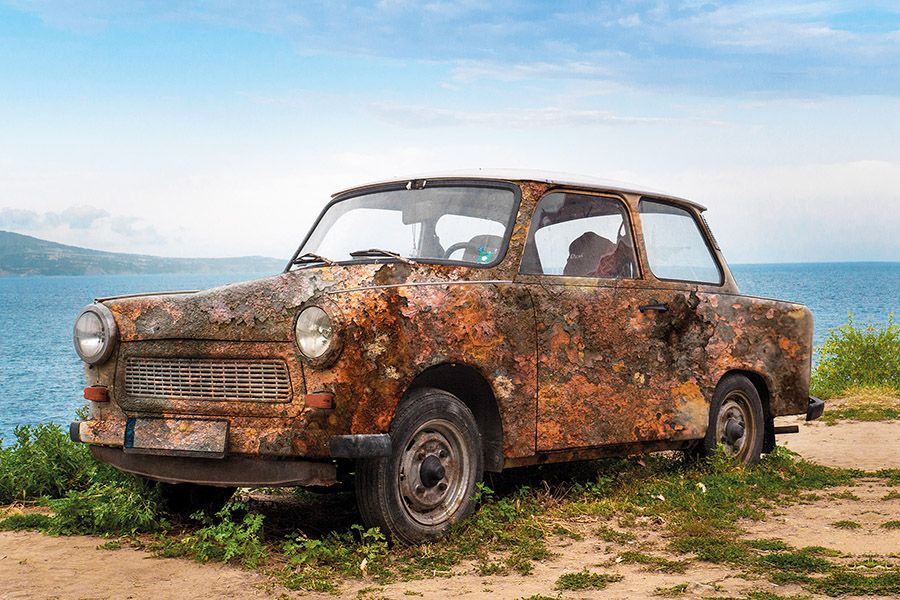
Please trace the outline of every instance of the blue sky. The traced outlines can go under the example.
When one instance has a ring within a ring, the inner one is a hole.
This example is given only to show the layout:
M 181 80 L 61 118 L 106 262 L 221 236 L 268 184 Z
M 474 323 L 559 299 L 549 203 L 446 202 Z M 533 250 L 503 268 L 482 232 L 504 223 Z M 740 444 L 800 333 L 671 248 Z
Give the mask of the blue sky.
M 363 181 L 416 172 L 473 167 L 519 167 L 558 170 L 632 181 L 696 199 L 710 208 L 708 217 L 730 261 L 900 260 L 900 11 L 896 2 L 797 1 L 793 2 L 417 2 L 401 0 L 374 2 L 0 2 L 0 228 L 103 249 L 171 255 L 289 255 L 331 192 Z

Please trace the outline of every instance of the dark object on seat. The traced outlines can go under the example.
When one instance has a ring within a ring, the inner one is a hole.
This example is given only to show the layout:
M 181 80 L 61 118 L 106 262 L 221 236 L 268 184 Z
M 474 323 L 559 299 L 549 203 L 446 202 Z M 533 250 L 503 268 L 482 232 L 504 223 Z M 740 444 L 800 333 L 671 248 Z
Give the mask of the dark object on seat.
M 467 262 L 483 263 L 484 264 L 493 262 L 496 258 L 502 244 L 503 238 L 499 236 L 486 234 L 475 236 L 470 240 L 463 254 L 463 260 Z
M 591 231 L 587 231 L 572 242 L 569 247 L 569 256 L 563 272 L 565 276 L 597 277 L 597 271 L 600 266 L 600 260 L 616 251 L 616 244 L 605 238 Z

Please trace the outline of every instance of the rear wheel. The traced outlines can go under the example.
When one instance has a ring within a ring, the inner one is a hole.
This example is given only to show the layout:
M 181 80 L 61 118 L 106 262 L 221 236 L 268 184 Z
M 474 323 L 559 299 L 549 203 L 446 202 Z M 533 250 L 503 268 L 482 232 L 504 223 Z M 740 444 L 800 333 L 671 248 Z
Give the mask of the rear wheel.
M 734 457 L 736 461 L 750 465 L 755 464 L 760 460 L 765 438 L 765 423 L 762 405 L 758 392 L 755 387 L 746 377 L 739 375 L 729 375 L 722 379 L 716 389 L 710 410 L 710 421 L 703 447 L 704 454 L 710 455 L 718 445 L 722 446 L 726 453 Z
M 398 410 L 391 428 L 392 454 L 388 457 L 357 461 L 355 484 L 357 500 L 362 518 L 366 525 L 380 527 L 397 542 L 411 544 L 439 538 L 455 523 L 470 515 L 475 507 L 474 496 L 476 484 L 482 479 L 483 457 L 480 434 L 471 411 L 455 396 L 442 390 L 423 388 L 412 392 Z

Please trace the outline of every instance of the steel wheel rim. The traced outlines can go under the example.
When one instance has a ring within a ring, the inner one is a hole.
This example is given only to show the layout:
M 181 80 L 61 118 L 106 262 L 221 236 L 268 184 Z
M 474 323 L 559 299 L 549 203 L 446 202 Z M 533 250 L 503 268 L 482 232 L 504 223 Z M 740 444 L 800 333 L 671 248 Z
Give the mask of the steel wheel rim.
M 465 500 L 471 475 L 470 451 L 459 428 L 452 422 L 442 419 L 435 419 L 422 424 L 410 437 L 399 459 L 398 488 L 400 498 L 405 510 L 413 520 L 422 525 L 431 527 L 443 524 L 453 517 Z
M 749 399 L 743 392 L 736 390 L 727 395 L 720 406 L 716 426 L 716 442 L 722 445 L 728 454 L 742 460 L 747 454 L 755 436 L 755 425 L 753 421 L 751 405 Z

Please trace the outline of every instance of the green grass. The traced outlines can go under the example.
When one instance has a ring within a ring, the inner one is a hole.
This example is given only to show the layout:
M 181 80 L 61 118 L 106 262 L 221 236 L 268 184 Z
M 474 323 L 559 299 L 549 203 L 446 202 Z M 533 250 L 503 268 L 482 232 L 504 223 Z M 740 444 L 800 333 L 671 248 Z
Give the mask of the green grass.
M 831 493 L 829 495 L 830 498 L 857 501 L 861 499 L 851 491 L 846 490 L 841 492 Z
M 573 591 L 582 590 L 597 590 L 604 589 L 610 583 L 621 581 L 625 577 L 615 574 L 595 573 L 585 569 L 578 572 L 565 573 L 558 578 L 556 584 L 556 589 Z
M 884 529 L 893 530 L 900 529 L 900 520 L 891 520 L 881 524 L 880 527 Z
M 684 573 L 690 562 L 682 560 L 672 560 L 636 551 L 627 551 L 618 555 L 616 561 L 626 564 L 639 564 L 644 565 L 645 570 L 666 573 Z
M 868 575 L 847 570 L 839 570 L 821 579 L 813 580 L 806 585 L 812 591 L 832 597 L 847 595 L 862 596 L 893 596 L 900 595 L 900 568 L 895 568 L 889 571 Z
M 667 587 L 659 587 L 654 590 L 654 595 L 662 597 L 677 597 L 686 593 L 689 587 L 690 583 L 682 583 Z
M 831 524 L 833 527 L 841 529 L 846 529 L 850 530 L 855 529 L 860 529 L 861 525 L 857 522 L 850 520 L 840 520 L 832 523 Z
M 747 543 L 749 547 L 757 550 L 768 551 L 779 551 L 790 550 L 791 546 L 779 539 L 760 539 L 756 540 L 749 540 Z
M 595 533 L 601 540 L 612 543 L 624 544 L 633 541 L 637 538 L 634 533 L 626 531 L 619 531 L 604 525 L 597 528 Z
M 833 425 L 841 421 L 861 421 L 868 422 L 896 420 L 900 419 L 900 404 L 896 403 L 888 404 L 884 402 L 864 402 L 855 403 L 853 406 L 844 406 L 834 409 L 830 409 L 826 410 L 820 420 L 829 425 Z
M 825 399 L 844 395 L 853 388 L 877 388 L 890 395 L 900 395 L 900 326 L 893 323 L 893 314 L 889 314 L 886 323 L 857 325 L 848 314 L 848 323 L 830 331 L 824 343 L 819 349 L 819 360 L 811 382 L 811 394 Z
M 766 591 L 751 591 L 740 598 L 730 597 L 708 597 L 703 600 L 810 600 L 810 596 L 806 595 L 792 595 L 788 596 Z
M 0 520 L 0 530 L 7 531 L 36 530 L 49 530 L 52 521 L 52 517 L 46 514 L 32 513 L 30 514 L 17 514 L 8 516 Z

